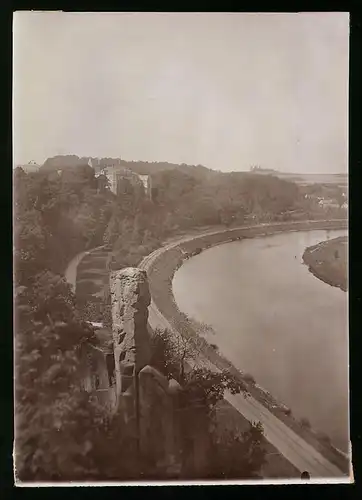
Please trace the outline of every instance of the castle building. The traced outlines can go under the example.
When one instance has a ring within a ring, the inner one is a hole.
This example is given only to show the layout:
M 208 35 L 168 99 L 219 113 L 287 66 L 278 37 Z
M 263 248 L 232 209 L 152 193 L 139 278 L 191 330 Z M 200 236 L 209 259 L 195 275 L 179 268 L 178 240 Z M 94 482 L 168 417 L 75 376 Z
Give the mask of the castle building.
M 95 171 L 95 176 L 105 175 L 109 181 L 110 189 L 115 195 L 119 194 L 118 188 L 120 179 L 125 178 L 135 178 L 141 181 L 147 196 L 151 197 L 152 184 L 151 181 L 151 176 L 147 175 L 140 175 L 136 173 L 129 169 L 122 167 L 121 165 L 115 164 L 108 165 L 103 167 L 99 165 L 95 166 L 91 157 L 88 161 L 88 165 L 92 167 Z

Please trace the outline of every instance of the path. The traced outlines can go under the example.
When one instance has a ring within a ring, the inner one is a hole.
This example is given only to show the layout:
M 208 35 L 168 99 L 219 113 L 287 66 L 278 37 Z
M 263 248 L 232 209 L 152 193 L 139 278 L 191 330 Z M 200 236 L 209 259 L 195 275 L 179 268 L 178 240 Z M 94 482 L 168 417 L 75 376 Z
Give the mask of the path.
M 242 394 L 233 395 L 230 393 L 225 393 L 225 399 L 244 416 L 247 420 L 256 422 L 260 421 L 263 426 L 265 438 L 280 451 L 286 459 L 302 472 L 306 470 L 315 478 L 342 478 L 346 482 L 350 482 L 348 477 L 344 476 L 343 472 L 323 456 L 255 399 L 251 395 L 245 398 Z M 154 262 L 163 252 L 177 246 L 179 244 L 193 239 L 196 236 L 187 236 L 167 244 L 151 253 L 151 254 L 143 259 L 139 267 L 148 271 Z M 149 321 L 151 328 L 166 328 L 171 331 L 175 330 L 159 310 L 152 299 L 149 309 Z M 205 358 L 201 356 L 197 363 L 215 370 L 219 369 L 213 365 Z
M 66 281 L 71 285 L 73 293 L 74 292 L 75 293 L 77 277 L 77 270 L 78 266 L 83 258 L 93 252 L 102 248 L 103 248 L 103 244 L 102 246 L 96 247 L 87 251 L 84 251 L 76 255 L 69 263 L 64 273 Z

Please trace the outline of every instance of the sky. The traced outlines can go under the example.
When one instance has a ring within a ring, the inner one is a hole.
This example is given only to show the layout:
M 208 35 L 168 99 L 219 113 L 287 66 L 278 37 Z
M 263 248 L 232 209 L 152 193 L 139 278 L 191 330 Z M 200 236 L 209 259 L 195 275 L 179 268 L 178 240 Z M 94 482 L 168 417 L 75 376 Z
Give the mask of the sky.
M 287 172 L 320 173 L 346 172 L 348 167 L 348 95 L 349 13 L 240 14 L 214 13 L 96 13 L 18 12 L 14 16 L 13 110 L 14 144 L 14 163 L 44 162 L 47 157 L 63 154 L 98 157 L 120 157 L 126 160 L 165 161 L 176 163 L 201 164 L 220 171 L 244 171 L 255 165 Z

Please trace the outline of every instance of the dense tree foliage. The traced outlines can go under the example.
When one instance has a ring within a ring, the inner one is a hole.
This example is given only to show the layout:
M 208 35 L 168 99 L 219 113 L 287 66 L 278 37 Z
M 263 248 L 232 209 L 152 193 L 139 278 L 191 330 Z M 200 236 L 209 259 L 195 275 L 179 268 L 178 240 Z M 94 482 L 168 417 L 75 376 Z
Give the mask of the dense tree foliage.
M 16 425 L 15 465 L 18 478 L 23 481 L 41 481 L 100 480 L 138 477 L 142 471 L 142 462 L 136 460 L 135 437 L 126 423 L 110 415 L 91 395 L 82 389 L 81 354 L 84 343 L 98 343 L 93 330 L 80 316 L 74 305 L 74 296 L 63 278 L 45 270 L 41 275 L 35 277 L 33 287 L 20 286 L 16 288 L 16 324 L 15 351 L 16 373 L 15 381 Z
M 211 442 L 209 478 L 216 479 L 262 479 L 261 468 L 265 462 L 265 451 L 262 444 L 263 430 L 260 423 L 251 424 L 249 430 L 242 432 L 228 429 L 222 433 L 213 432 Z
M 110 325 L 109 293 L 103 304 L 87 303 L 81 310 L 62 275 L 67 264 L 78 252 L 104 244 L 110 249 L 108 269 L 137 265 L 143 257 L 159 246 L 162 240 L 176 232 L 204 226 L 242 224 L 251 218 L 255 221 L 269 221 L 292 217 L 296 210 L 303 217 L 319 216 L 322 212 L 306 190 L 273 176 L 248 173 L 223 174 L 201 166 L 177 165 L 164 163 L 128 162 L 118 159 L 116 163 L 137 173 L 152 175 L 152 198 L 147 197 L 137 176 L 126 176 L 120 182 L 118 196 L 110 193 L 108 179 L 103 174 L 96 177 L 86 158 L 60 156 L 47 160 L 39 172 L 26 174 L 20 167 L 14 171 L 14 257 L 16 296 L 15 307 L 16 315 L 16 467 L 19 478 L 27 480 L 113 479 L 139 477 L 146 471 L 135 451 L 135 440 L 125 423 L 115 422 L 80 386 L 80 352 L 84 343 L 95 343 L 96 339 L 87 321 L 102 321 Z M 166 331 L 154 338 L 154 366 L 183 384 L 182 403 L 185 410 L 185 435 L 191 418 L 207 430 L 212 424 L 216 406 L 227 390 L 236 393 L 245 393 L 245 386 L 227 372 L 215 373 L 209 370 L 192 368 L 196 347 L 181 336 L 172 343 Z M 248 477 L 257 473 L 264 458 L 259 444 L 263 432 L 257 425 L 242 435 L 211 433 L 210 469 L 216 477 L 241 477 L 240 471 Z M 115 163 L 111 158 L 92 159 L 100 167 Z
M 14 173 L 15 265 L 15 360 L 16 376 L 15 380 L 16 422 L 16 473 L 20 480 L 80 480 L 104 477 L 130 475 L 131 459 L 112 462 L 105 443 L 116 442 L 126 450 L 133 447 L 132 436 L 119 430 L 126 427 L 110 425 L 108 414 L 80 386 L 80 351 L 85 342 L 96 342 L 93 331 L 80 315 L 76 307 L 75 297 L 61 273 L 67 262 L 75 253 L 101 241 L 112 209 L 113 197 L 94 176 L 94 172 L 89 166 L 81 166 L 75 171 L 70 169 L 61 175 L 41 172 L 27 175 L 19 168 Z
M 61 454 L 70 449 L 66 444 L 75 437 L 70 435 L 70 429 L 77 419 L 77 410 L 81 408 L 81 400 L 84 395 L 79 391 L 76 377 L 78 361 L 76 349 L 83 342 L 91 338 L 93 334 L 86 325 L 79 321 L 74 312 L 72 295 L 67 284 L 57 276 L 45 271 L 35 282 L 36 289 L 23 286 L 17 288 L 16 305 L 16 400 L 16 467 L 18 475 L 23 480 L 30 479 L 53 478 L 53 474 L 60 474 L 67 461 Z M 80 447 L 84 444 L 80 435 L 72 445 L 74 450 L 80 438 Z M 72 461 L 73 455 L 69 452 L 68 464 L 74 465 Z
M 102 243 L 103 235 L 112 212 L 113 195 L 104 186 L 102 182 L 95 178 L 94 171 L 91 167 L 84 165 L 74 169 L 65 170 L 60 174 L 41 171 L 36 173 L 26 174 L 19 168 L 14 172 L 14 208 L 15 276 L 17 283 L 26 285 L 39 271 L 46 269 L 61 274 L 69 260 L 79 251 Z
M 137 265 L 141 259 L 159 245 L 162 240 L 178 231 L 186 231 L 192 228 L 208 226 L 226 226 L 243 224 L 250 221 L 257 222 L 267 222 L 297 218 L 308 218 L 312 216 L 311 203 L 297 185 L 274 176 L 245 173 L 234 173 L 226 174 L 210 171 L 201 166 L 186 168 L 170 168 L 152 173 L 152 196 L 149 200 L 135 183 L 128 182 L 115 201 L 114 208 L 103 240 L 112 246 L 114 251 L 114 267 L 118 268 L 130 265 Z M 319 209 L 315 206 L 314 213 Z
M 128 162 L 119 158 L 93 158 L 92 163 L 96 169 L 113 165 L 126 169 L 129 173 L 146 174 L 152 177 L 152 199 L 146 197 L 141 183 L 136 176 L 122 179 L 118 187 L 119 193 L 112 202 L 102 206 L 106 193 L 110 196 L 107 179 L 102 175 L 95 179 L 93 170 L 86 164 L 90 159 L 71 156 L 49 158 L 40 171 L 48 174 L 62 171 L 62 178 L 72 185 L 65 202 L 79 204 L 79 193 L 83 193 L 81 205 L 69 227 L 70 240 L 77 241 L 77 236 L 71 237 L 71 226 L 76 222 L 83 229 L 76 234 L 83 234 L 83 245 L 90 246 L 101 239 L 113 249 L 112 268 L 119 268 L 137 265 L 143 256 L 159 246 L 161 241 L 176 231 L 186 231 L 191 228 L 218 225 L 226 226 L 242 224 L 246 222 L 269 222 L 296 219 L 325 217 L 326 213 L 312 197 L 304 196 L 310 192 L 307 188 L 277 177 L 271 170 L 269 174 L 259 175 L 257 171 L 224 173 L 211 170 L 201 165 L 177 165 L 165 162 Z M 34 241 L 42 235 L 33 234 Z M 108 226 L 105 232 L 103 222 Z M 96 187 L 97 197 L 93 194 Z M 333 212 L 332 216 L 340 216 Z
M 188 448 L 197 435 L 206 433 L 209 451 L 207 463 L 205 469 L 207 477 L 228 479 L 260 477 L 261 468 L 265 461 L 265 451 L 262 445 L 263 431 L 261 423 L 251 424 L 248 430 L 241 432 L 233 427 L 227 427 L 218 413 L 218 405 L 223 399 L 226 390 L 234 394 L 248 395 L 246 385 L 226 370 L 216 372 L 206 368 L 199 368 L 196 362 L 200 355 L 191 340 L 175 333 L 171 334 L 168 330 L 156 330 L 152 338 L 152 349 L 153 357 L 151 363 L 168 377 L 176 379 L 181 385 L 182 389 L 180 397 L 182 416 L 180 420 L 184 461 L 181 475 L 188 477 L 194 476 L 195 472 L 189 462 Z

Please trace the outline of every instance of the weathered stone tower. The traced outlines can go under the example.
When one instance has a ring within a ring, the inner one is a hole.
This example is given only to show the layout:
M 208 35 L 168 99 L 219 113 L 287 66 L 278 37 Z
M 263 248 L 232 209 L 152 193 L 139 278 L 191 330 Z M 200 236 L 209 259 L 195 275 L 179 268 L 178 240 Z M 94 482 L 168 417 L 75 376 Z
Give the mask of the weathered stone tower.
M 148 329 L 148 310 L 151 300 L 147 276 L 146 272 L 137 268 L 126 268 L 111 274 L 110 283 L 111 292 L 115 375 L 116 381 L 116 407 L 126 420 L 135 422 L 140 452 L 151 458 L 156 467 L 160 467 L 167 473 L 173 474 L 178 465 L 179 437 L 177 419 L 177 394 L 180 387 L 176 381 L 170 381 L 153 367 L 149 366 L 151 355 L 151 344 Z
M 134 378 L 143 367 L 147 365 L 150 359 L 150 341 L 147 327 L 148 319 L 148 307 L 151 301 L 146 271 L 135 268 L 126 268 L 111 274 L 111 290 L 113 334 L 117 398 L 133 391 Z

